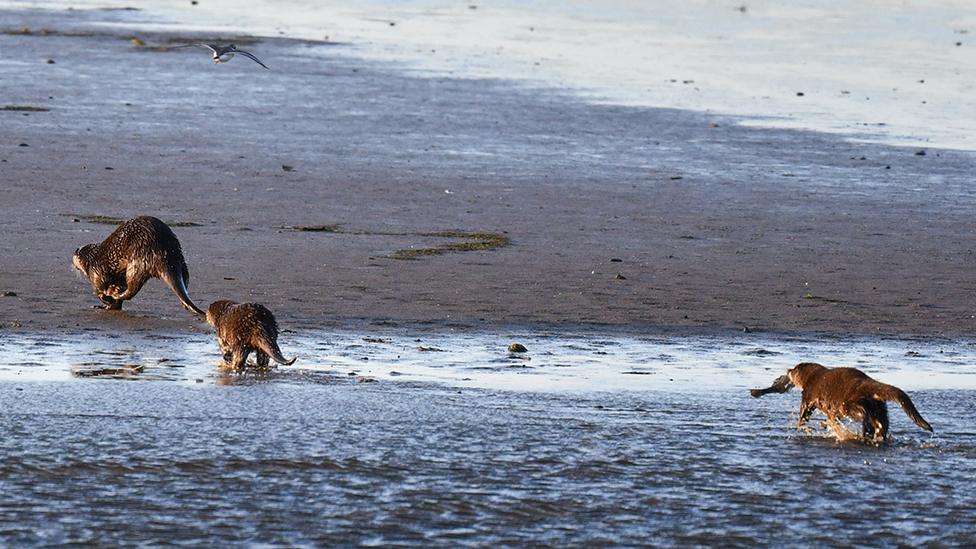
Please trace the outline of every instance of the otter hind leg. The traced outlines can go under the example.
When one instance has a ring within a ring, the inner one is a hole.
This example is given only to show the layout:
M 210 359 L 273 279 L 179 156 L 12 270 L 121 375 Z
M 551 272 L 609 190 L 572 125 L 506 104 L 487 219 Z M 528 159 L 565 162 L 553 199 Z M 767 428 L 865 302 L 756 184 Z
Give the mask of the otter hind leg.
M 877 433 L 877 425 L 873 417 L 869 413 L 865 413 L 862 420 L 862 436 L 865 441 L 875 441 Z
M 247 359 L 251 350 L 243 346 L 236 346 L 227 353 L 224 354 L 225 363 L 226 361 L 229 366 L 235 369 L 240 370 L 245 368 Z M 227 360 L 228 354 L 230 355 L 230 360 Z
M 126 271 L 125 290 L 120 293 L 116 293 L 114 296 L 119 302 L 131 299 L 138 293 L 148 280 L 149 276 L 145 272 L 145 271 L 135 264 L 130 264 Z M 118 287 L 116 291 L 121 290 Z
M 255 350 L 256 362 L 259 368 L 268 368 L 270 361 L 270 356 L 261 350 Z
M 870 399 L 865 399 L 861 403 L 862 411 L 862 433 L 863 439 L 867 442 L 880 443 L 887 439 L 889 423 L 887 407 L 885 401 Z

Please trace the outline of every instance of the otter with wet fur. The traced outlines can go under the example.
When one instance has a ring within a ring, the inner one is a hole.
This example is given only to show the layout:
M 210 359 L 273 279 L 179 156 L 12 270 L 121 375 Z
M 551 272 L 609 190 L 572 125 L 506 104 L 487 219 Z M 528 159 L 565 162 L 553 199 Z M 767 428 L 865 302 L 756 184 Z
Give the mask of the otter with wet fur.
M 243 368 L 251 351 L 256 352 L 256 359 L 258 367 L 267 367 L 271 359 L 283 365 L 292 365 L 296 358 L 289 360 L 284 358 L 277 344 L 279 329 L 274 315 L 263 305 L 255 303 L 244 303 L 240 304 L 227 300 L 213 302 L 209 307 L 206 316 L 208 323 L 215 328 L 219 346 L 225 362 L 237 369 Z
M 103 242 L 85 245 L 77 249 L 73 256 L 73 266 L 87 277 L 96 295 L 103 304 L 99 307 L 111 310 L 120 310 L 124 301 L 133 298 L 150 278 L 161 278 L 178 297 L 184 308 L 202 317 L 206 313 L 194 304 L 187 294 L 189 274 L 179 241 L 171 229 L 163 222 L 155 217 L 141 216 L 122 222 Z
M 910 419 L 921 428 L 933 432 L 932 427 L 920 414 L 906 393 L 898 388 L 875 380 L 860 370 L 853 368 L 830 368 L 814 363 L 800 363 L 778 378 L 767 389 L 751 389 L 751 395 L 757 398 L 770 392 L 785 393 L 795 386 L 802 390 L 798 427 L 802 427 L 817 408 L 826 415 L 831 426 L 837 427 L 841 418 L 849 418 L 862 421 L 861 435 L 865 441 L 880 442 L 887 438 L 890 427 L 886 401 L 895 401 L 901 406 Z

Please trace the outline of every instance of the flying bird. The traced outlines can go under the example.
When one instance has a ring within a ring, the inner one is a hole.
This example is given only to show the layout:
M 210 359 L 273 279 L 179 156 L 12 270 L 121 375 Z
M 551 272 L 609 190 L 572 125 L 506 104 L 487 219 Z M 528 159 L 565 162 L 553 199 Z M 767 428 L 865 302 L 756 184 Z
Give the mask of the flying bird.
M 266 69 L 269 69 L 258 58 L 249 52 L 239 49 L 233 44 L 225 46 L 220 46 L 203 43 L 196 43 L 192 44 L 187 44 L 173 47 L 173 48 L 194 47 L 204 48 L 210 51 L 215 64 L 226 62 L 233 58 L 235 54 L 240 54 L 254 61 Z

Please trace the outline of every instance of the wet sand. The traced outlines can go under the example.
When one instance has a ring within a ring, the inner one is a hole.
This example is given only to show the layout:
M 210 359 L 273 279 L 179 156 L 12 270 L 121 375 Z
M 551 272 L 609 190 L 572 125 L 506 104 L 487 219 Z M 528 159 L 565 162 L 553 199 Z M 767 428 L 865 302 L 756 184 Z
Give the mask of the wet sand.
M 200 50 L 162 51 L 130 44 L 131 33 L 91 23 L 137 16 L 127 12 L 20 12 L 3 12 L 3 31 L 30 28 L 33 34 L 1 33 L 4 104 L 48 108 L 47 112 L 0 111 L 0 182 L 5 190 L 0 209 L 0 293 L 0 326 L 36 330 L 83 327 L 205 331 L 156 280 L 118 315 L 91 310 L 91 290 L 69 268 L 73 249 L 105 237 L 113 229 L 83 216 L 123 218 L 146 213 L 192 226 L 175 227 L 191 266 L 190 296 L 203 305 L 220 298 L 264 302 L 292 329 L 363 323 L 425 324 L 465 327 L 516 323 L 613 325 L 631 329 L 686 327 L 864 334 L 968 336 L 975 322 L 972 239 L 976 193 L 969 183 L 975 160 L 970 153 L 852 143 L 830 134 L 740 127 L 734 119 L 684 111 L 591 105 L 558 90 L 524 89 L 506 81 L 408 77 L 391 66 L 332 55 L 343 46 L 271 38 L 248 45 L 274 70 L 266 71 L 243 58 L 215 67 Z M 399 251 L 459 242 L 432 234 L 444 231 L 504 234 L 511 243 L 498 249 L 455 252 L 409 260 L 393 258 Z M 140 33 L 150 46 L 194 37 Z M 333 225 L 337 231 L 302 232 L 281 227 Z

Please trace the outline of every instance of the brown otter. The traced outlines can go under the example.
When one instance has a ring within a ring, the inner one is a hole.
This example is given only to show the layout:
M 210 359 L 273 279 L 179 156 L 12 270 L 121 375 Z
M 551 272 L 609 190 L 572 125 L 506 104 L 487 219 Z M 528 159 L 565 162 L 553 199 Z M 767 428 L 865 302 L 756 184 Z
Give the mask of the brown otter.
M 73 256 L 73 266 L 87 277 L 102 305 L 97 307 L 113 310 L 120 310 L 124 301 L 133 298 L 150 278 L 156 277 L 162 279 L 172 290 L 186 309 L 201 316 L 206 314 L 192 302 L 187 293 L 189 274 L 179 241 L 171 229 L 163 222 L 155 217 L 141 216 L 122 222 L 104 241 L 83 246 L 77 249 Z
M 278 326 L 274 315 L 263 305 L 255 303 L 244 303 L 240 304 L 227 300 L 221 300 L 211 304 L 206 315 L 208 323 L 215 328 L 219 346 L 225 362 L 238 369 L 245 367 L 248 356 L 253 350 L 256 354 L 256 359 L 258 367 L 267 367 L 271 358 L 280 364 L 289 365 L 294 364 L 296 357 L 289 360 L 284 358 L 277 344 Z
M 800 363 L 778 378 L 767 389 L 751 389 L 751 395 L 756 398 L 771 392 L 784 393 L 794 386 L 802 389 L 801 403 L 798 426 L 802 426 L 808 421 L 814 410 L 819 409 L 828 417 L 828 425 L 837 430 L 841 418 L 862 419 L 861 434 L 865 441 L 880 442 L 888 437 L 889 421 L 886 402 L 890 400 L 899 403 L 910 419 L 923 429 L 933 431 L 929 423 L 923 419 L 906 393 L 897 387 L 876 381 L 860 370 L 853 368 L 830 368 L 814 363 Z

